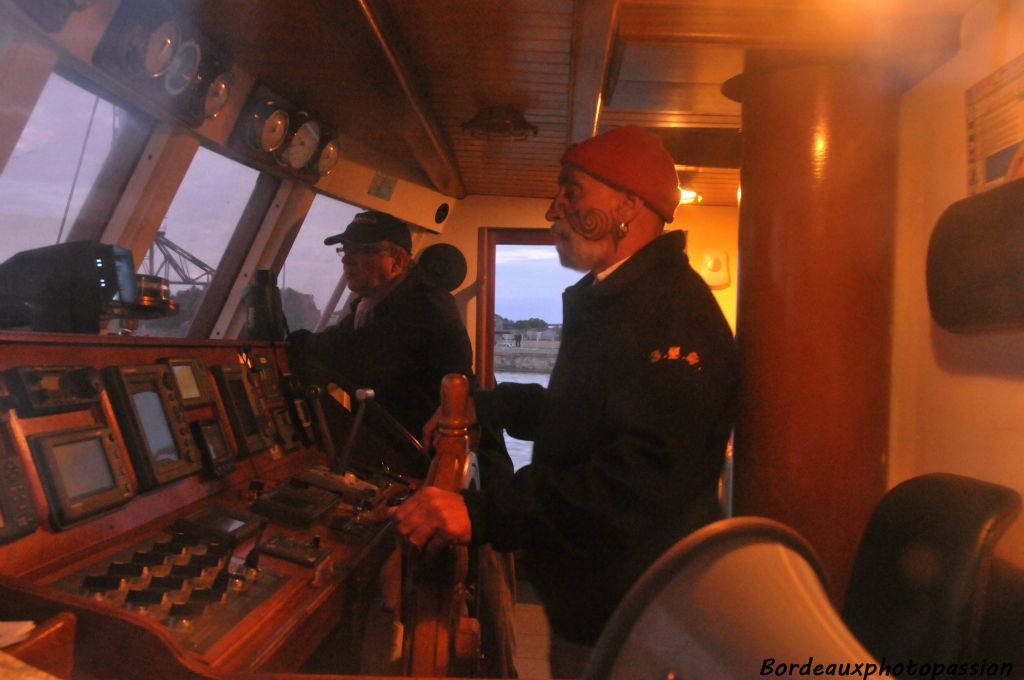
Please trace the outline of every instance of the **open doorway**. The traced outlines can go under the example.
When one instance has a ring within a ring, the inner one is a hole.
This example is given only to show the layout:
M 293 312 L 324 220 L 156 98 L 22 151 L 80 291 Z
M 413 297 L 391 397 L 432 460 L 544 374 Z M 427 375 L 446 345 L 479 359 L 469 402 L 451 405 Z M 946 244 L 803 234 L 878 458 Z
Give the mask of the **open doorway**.
M 485 283 L 486 310 L 481 312 L 477 340 L 478 373 L 488 386 L 502 382 L 537 383 L 546 386 L 560 346 L 562 321 L 562 291 L 583 275 L 560 266 L 553 240 L 548 231 L 532 229 L 486 229 L 484 258 L 489 269 L 480 276 Z M 513 439 L 506 434 L 506 442 L 516 469 L 528 463 L 532 455 L 532 443 Z

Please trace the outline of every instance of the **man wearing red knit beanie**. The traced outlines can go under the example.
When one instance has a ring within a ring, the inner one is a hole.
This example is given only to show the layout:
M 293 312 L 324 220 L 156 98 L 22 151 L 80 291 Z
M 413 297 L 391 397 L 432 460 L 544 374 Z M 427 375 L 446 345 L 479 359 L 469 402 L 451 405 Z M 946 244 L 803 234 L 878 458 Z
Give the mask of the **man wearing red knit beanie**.
M 680 199 L 674 163 L 658 138 L 636 126 L 619 127 L 570 147 L 563 156 L 558 191 L 547 212 L 562 265 L 587 274 L 564 292 L 563 339 L 548 387 L 505 383 L 473 396 L 476 418 L 535 443 L 532 461 L 508 481 L 459 495 L 426 487 L 394 511 L 400 532 L 416 546 L 487 542 L 500 550 L 521 550 L 523 569 L 544 603 L 552 634 L 552 677 L 577 677 L 584 669 L 588 654 L 618 603 L 647 566 L 683 536 L 721 516 L 715 489 L 734 415 L 738 377 L 732 333 L 709 289 L 688 264 L 682 231 L 663 233 Z

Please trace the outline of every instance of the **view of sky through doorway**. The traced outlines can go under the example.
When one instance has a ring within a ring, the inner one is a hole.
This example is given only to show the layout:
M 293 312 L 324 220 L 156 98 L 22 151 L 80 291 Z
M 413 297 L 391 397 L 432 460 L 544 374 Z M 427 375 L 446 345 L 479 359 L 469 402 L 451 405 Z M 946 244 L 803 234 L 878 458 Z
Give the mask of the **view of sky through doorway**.
M 494 306 L 496 316 L 494 338 L 495 382 L 537 383 L 546 386 L 559 342 L 562 319 L 562 291 L 580 279 L 583 274 L 561 267 L 554 245 L 498 244 L 495 251 Z M 532 454 L 532 442 L 518 440 L 506 435 L 506 442 L 516 470 L 529 462 Z

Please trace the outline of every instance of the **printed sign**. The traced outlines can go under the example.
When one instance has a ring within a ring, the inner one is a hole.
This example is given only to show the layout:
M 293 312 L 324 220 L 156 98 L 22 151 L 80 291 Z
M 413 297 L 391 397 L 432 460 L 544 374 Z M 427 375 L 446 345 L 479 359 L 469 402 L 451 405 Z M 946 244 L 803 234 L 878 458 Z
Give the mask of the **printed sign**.
M 966 94 L 968 170 L 968 190 L 971 195 L 1002 184 L 1011 179 L 1024 177 L 1024 55 L 1023 53 L 969 89 Z

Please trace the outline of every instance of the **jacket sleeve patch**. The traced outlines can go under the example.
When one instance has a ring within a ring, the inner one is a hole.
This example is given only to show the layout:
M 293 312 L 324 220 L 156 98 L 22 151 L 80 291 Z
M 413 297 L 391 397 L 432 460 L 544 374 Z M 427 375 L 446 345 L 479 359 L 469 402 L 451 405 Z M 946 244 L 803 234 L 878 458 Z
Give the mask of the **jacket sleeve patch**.
M 700 358 L 697 352 L 691 351 L 685 354 L 680 346 L 669 346 L 666 348 L 656 348 L 648 354 L 648 358 L 651 363 L 657 363 L 663 361 L 684 361 L 689 365 L 696 368 L 696 370 L 701 370 Z

